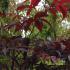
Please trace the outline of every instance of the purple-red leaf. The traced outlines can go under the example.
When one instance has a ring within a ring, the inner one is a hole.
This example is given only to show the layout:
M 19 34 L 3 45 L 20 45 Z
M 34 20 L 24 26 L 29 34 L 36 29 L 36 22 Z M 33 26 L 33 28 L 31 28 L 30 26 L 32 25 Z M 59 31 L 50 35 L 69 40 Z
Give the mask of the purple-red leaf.
M 24 10 L 24 9 L 30 7 L 27 5 L 22 5 L 18 7 L 17 6 L 17 10 L 21 11 Z
M 30 0 L 30 4 L 31 2 L 30 6 L 31 5 L 34 7 L 38 5 L 38 3 L 42 0 Z
M 15 25 L 15 30 L 17 31 L 21 30 L 23 26 L 22 27 L 21 23 Z
M 35 20 L 41 17 L 46 17 L 47 16 L 47 12 L 40 12 L 36 13 L 36 15 L 34 17 Z
M 33 18 L 29 18 L 25 21 L 23 21 L 23 25 L 22 23 L 24 29 L 27 30 L 29 29 L 29 27 L 33 22 L 34 21 Z
M 40 20 L 36 20 L 35 23 L 36 28 L 37 27 L 40 32 L 41 30 L 42 32 L 43 24 Z

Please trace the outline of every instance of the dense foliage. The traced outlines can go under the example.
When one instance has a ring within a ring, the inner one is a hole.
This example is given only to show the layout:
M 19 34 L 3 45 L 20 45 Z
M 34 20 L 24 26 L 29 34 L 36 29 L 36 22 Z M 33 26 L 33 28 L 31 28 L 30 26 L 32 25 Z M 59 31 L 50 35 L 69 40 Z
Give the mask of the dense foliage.
M 44 5 L 44 9 L 40 11 L 36 9 L 36 7 L 39 3 L 42 0 L 27 0 L 23 1 L 23 3 L 17 5 L 16 9 L 14 11 L 14 8 L 12 13 L 8 11 L 9 3 L 11 1 L 5 0 L 1 0 L 1 3 L 2 7 L 0 8 L 1 10 L 0 13 L 0 51 L 1 49 L 0 53 L 1 57 L 0 58 L 1 59 L 0 63 L 4 65 L 6 62 L 6 66 L 5 67 L 10 70 L 10 68 L 13 70 L 16 68 L 20 69 L 21 70 L 34 70 L 32 69 L 39 70 L 47 70 L 47 67 L 49 70 L 51 69 L 56 69 L 60 66 L 58 65 L 63 65 L 70 64 L 70 38 L 68 37 L 64 39 L 64 37 L 61 37 L 63 32 L 61 33 L 60 34 L 60 30 L 62 30 L 61 23 L 61 21 L 67 18 L 70 11 L 69 4 L 70 4 L 70 0 L 52 0 L 50 1 L 46 0 Z M 26 36 L 24 37 L 26 38 L 22 38 L 21 34 L 23 29 L 25 30 L 25 36 L 28 30 L 29 32 L 30 30 L 30 35 Z M 22 16 L 21 14 L 20 16 L 20 12 L 23 12 Z M 48 65 L 54 65 L 49 67 L 48 66 Z M 69 33 L 70 33 L 69 29 L 68 32 Z M 23 15 L 26 14 L 25 16 Z M 59 38 L 60 35 L 60 40 Z M 2 10 L 1 8 L 3 8 Z M 55 64 L 55 68 L 54 67 Z M 11 62 L 8 62 L 9 61 Z

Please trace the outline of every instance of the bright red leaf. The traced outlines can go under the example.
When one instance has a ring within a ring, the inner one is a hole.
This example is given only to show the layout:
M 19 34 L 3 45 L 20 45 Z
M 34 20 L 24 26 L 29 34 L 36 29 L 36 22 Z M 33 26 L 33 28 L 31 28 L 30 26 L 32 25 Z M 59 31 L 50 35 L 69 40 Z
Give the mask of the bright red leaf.
M 67 11 L 68 11 L 66 4 L 67 6 L 67 3 L 70 3 L 70 0 L 53 0 L 52 4 L 51 5 L 52 8 L 50 10 L 53 15 L 54 13 L 54 17 L 56 13 L 58 10 L 61 14 L 62 13 L 64 19 L 67 15 Z M 54 6 L 54 10 L 53 8 Z
M 60 11 L 63 15 L 63 17 L 64 19 L 67 15 L 67 8 L 63 6 L 59 6 L 60 10 Z
M 54 6 L 51 6 L 49 10 L 50 10 L 51 13 L 55 16 L 56 16 L 56 10 Z

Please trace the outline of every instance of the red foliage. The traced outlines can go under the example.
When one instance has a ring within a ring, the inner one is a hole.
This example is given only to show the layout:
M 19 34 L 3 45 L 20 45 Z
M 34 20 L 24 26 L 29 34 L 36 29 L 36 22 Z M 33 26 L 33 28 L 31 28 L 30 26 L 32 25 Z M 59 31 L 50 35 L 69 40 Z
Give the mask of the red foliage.
M 63 6 L 59 6 L 60 9 L 57 9 L 63 14 L 63 18 L 65 18 L 67 15 L 67 8 Z
M 51 13 L 55 16 L 56 16 L 56 10 L 54 5 L 51 5 L 49 9 Z
M 70 52 L 70 39 L 66 40 L 65 41 L 63 40 L 61 41 L 66 47 L 64 51 L 65 52 L 69 54 Z
M 35 22 L 35 26 L 40 30 L 38 31 L 42 31 L 43 25 L 42 21 L 38 20 L 36 21 Z
M 30 25 L 32 24 L 33 20 L 33 18 L 28 18 L 27 20 L 23 20 L 23 23 L 19 22 L 20 23 L 14 23 L 4 26 L 5 29 L 10 29 L 14 27 L 15 27 L 15 30 L 18 31 L 23 29 L 28 30 Z
M 22 24 L 25 30 L 28 30 L 30 25 L 33 23 L 33 18 L 28 18 L 27 20 L 22 23 L 24 24 Z
M 38 5 L 38 3 L 42 0 L 30 0 L 30 4 L 29 8 L 27 12 L 27 15 L 29 15 L 32 9 L 33 8 Z
M 18 31 L 21 29 L 22 29 L 23 26 L 19 23 L 20 24 L 16 24 L 15 26 L 15 30 Z
M 65 18 L 67 16 L 68 6 L 67 8 L 67 3 L 70 3 L 70 0 L 53 0 L 52 5 L 50 6 L 55 7 L 55 10 L 61 12 L 63 14 L 63 18 Z M 55 15 L 55 11 L 53 9 L 52 13 Z
M 25 10 L 23 9 L 30 7 L 27 5 L 22 5 L 18 7 L 17 10 L 21 10 L 19 11 Z
M 48 16 L 47 12 L 48 14 L 49 10 L 53 15 L 54 16 L 56 16 L 57 11 L 58 12 L 62 13 L 64 19 L 67 15 L 68 8 L 66 4 L 69 3 L 70 3 L 70 0 L 52 0 L 54 1 L 50 4 L 52 5 L 49 5 L 49 9 L 46 10 L 47 7 L 46 7 L 44 12 L 40 11 L 42 12 L 37 12 L 34 17 L 35 18 L 29 18 L 26 20 L 24 20 L 22 24 L 20 23 L 21 24 L 16 24 L 8 25 L 9 29 L 10 28 L 13 26 L 15 26 L 16 31 L 17 30 L 21 30 L 22 28 L 26 30 L 28 29 L 30 25 L 34 22 L 35 26 L 40 30 L 38 31 L 41 31 L 43 27 L 43 22 L 45 22 L 49 24 L 50 25 L 48 21 L 46 20 L 48 19 L 43 19 L 43 18 Z M 27 12 L 27 16 L 28 14 L 29 16 L 31 11 L 34 7 L 35 9 L 35 5 L 36 7 L 41 0 L 30 0 L 30 5 L 24 5 L 18 6 L 17 10 L 21 11 L 25 9 L 26 8 L 28 8 Z M 19 17 L 19 15 L 16 16 L 16 14 L 14 18 Z M 1 16 L 4 14 L 0 13 Z M 39 21 L 40 18 L 41 21 Z M 27 0 L 24 1 L 26 2 Z
M 52 4 L 50 6 L 49 11 L 54 15 L 52 16 L 56 16 L 56 14 L 58 11 L 62 13 L 64 19 L 67 15 L 67 13 L 68 9 L 66 5 L 64 4 L 70 2 L 70 0 L 53 0 Z M 39 22 L 38 19 L 44 17 L 48 16 L 47 15 L 48 9 L 47 11 L 41 12 L 37 12 L 35 16 L 34 17 L 34 21 L 36 26 L 39 30 L 40 31 L 41 31 L 43 26 L 43 22 Z M 38 2 L 39 4 L 40 0 L 30 0 L 30 4 L 29 8 L 27 12 L 27 15 L 29 15 L 32 9 L 33 8 L 38 5 Z M 47 21 L 45 19 L 41 19 L 43 21 Z M 21 8 L 20 9 L 21 11 Z
M 33 7 L 37 6 L 38 4 L 41 0 L 30 0 L 30 5 L 33 5 Z
M 55 5 L 60 4 L 69 3 L 70 1 L 70 0 L 53 0 L 53 3 L 51 4 L 57 4 Z
M 35 20 L 41 17 L 46 17 L 47 16 L 47 12 L 37 12 L 35 16 L 34 17 Z

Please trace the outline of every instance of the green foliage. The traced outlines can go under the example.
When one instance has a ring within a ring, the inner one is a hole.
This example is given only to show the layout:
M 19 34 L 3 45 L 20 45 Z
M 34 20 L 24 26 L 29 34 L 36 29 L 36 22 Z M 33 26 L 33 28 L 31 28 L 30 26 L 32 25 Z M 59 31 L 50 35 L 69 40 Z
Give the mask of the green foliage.
M 8 9 L 8 6 L 9 0 L 0 0 L 0 4 L 1 4 L 0 8 L 3 13 L 7 13 Z

